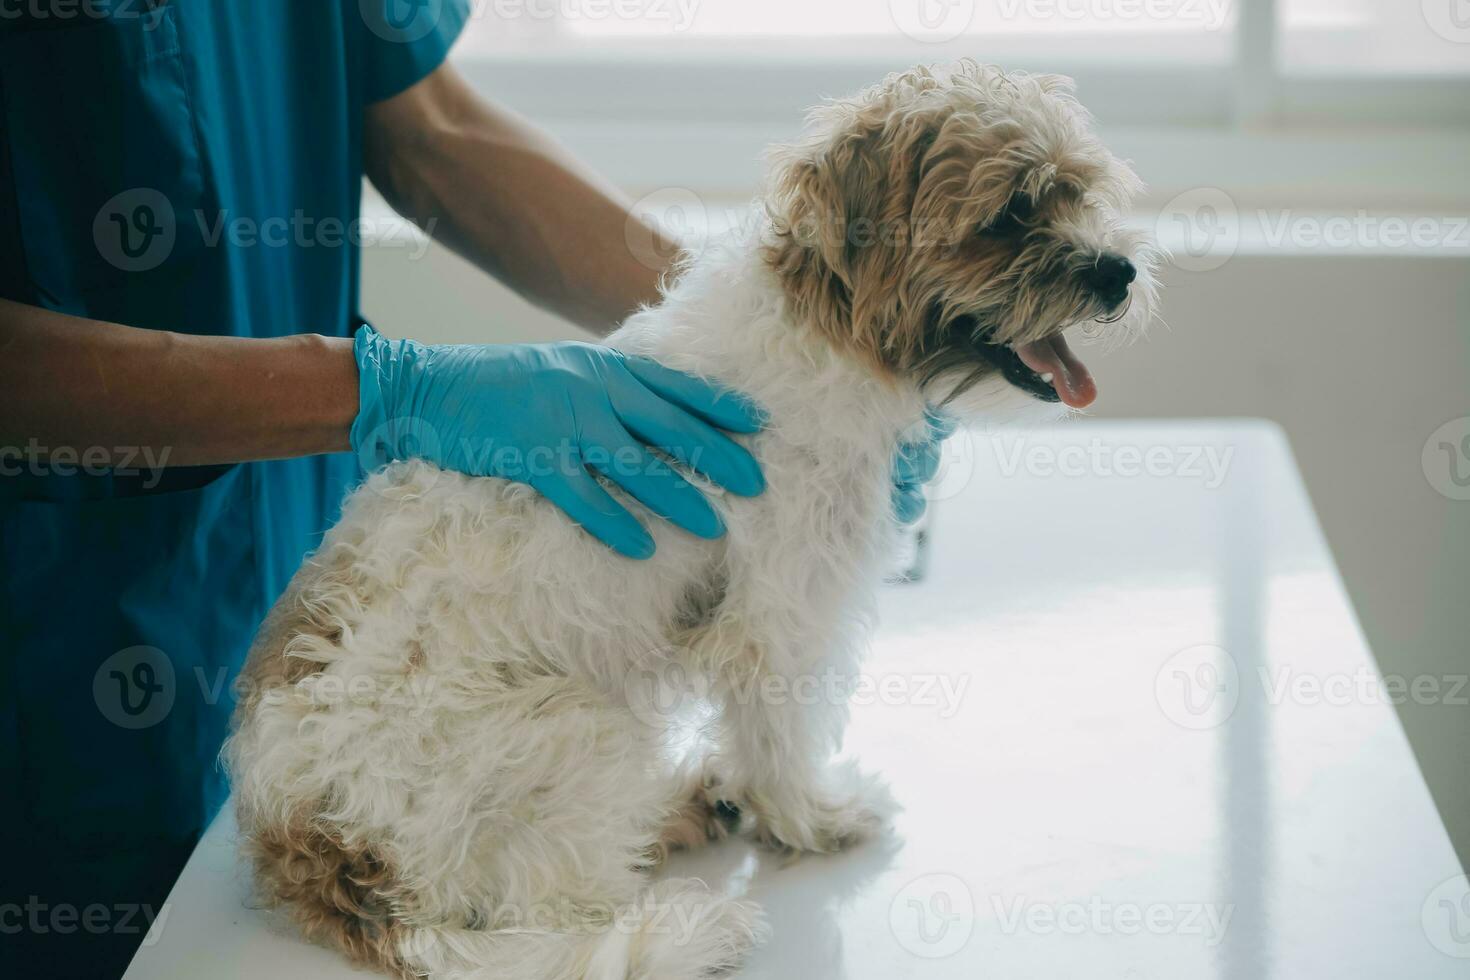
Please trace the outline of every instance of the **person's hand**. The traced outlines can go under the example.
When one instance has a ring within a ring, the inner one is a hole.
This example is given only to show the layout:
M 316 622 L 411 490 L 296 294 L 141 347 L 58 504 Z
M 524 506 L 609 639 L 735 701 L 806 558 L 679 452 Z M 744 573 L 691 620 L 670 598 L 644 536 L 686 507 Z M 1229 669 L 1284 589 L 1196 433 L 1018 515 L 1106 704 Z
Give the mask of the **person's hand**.
M 600 540 L 626 556 L 645 559 L 654 553 L 654 542 L 644 527 L 599 484 L 593 473 L 606 477 L 659 516 L 702 538 L 723 535 L 723 524 L 702 493 L 648 449 L 653 446 L 736 495 L 753 496 L 765 489 L 755 458 L 719 430 L 749 434 L 761 428 L 763 413 L 745 398 L 644 358 L 585 343 L 438 346 L 387 340 L 365 325 L 354 342 L 359 372 L 359 413 L 351 429 L 352 449 L 373 466 L 415 456 L 472 476 L 493 476 L 529 484 Z
M 895 519 L 901 526 L 917 522 L 928 507 L 923 488 L 937 474 L 943 440 L 955 431 L 956 422 L 948 417 L 930 411 L 927 420 L 927 430 L 924 438 L 918 441 L 901 444 L 895 457 L 893 472 L 892 507 Z

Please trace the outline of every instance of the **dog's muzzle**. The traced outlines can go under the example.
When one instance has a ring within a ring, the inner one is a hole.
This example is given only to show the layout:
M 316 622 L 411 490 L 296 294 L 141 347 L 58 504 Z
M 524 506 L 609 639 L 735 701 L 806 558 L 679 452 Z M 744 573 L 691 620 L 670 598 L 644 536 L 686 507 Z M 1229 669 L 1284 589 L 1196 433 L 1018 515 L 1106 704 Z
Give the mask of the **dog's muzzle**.
M 1121 306 L 1128 299 L 1129 287 L 1137 277 L 1137 271 L 1132 262 L 1121 254 L 1103 253 L 1085 276 L 1087 287 L 1108 307 L 1109 313 Z

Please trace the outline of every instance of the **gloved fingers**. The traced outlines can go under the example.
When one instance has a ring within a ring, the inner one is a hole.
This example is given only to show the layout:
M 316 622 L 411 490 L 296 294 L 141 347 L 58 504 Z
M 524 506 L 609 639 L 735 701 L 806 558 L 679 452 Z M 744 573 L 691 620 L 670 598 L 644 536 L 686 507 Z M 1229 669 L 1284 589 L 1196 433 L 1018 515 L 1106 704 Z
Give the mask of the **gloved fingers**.
M 724 525 L 701 491 L 692 485 L 668 463 L 654 456 L 630 434 L 614 423 L 603 431 L 590 434 L 597 442 L 597 450 L 588 449 L 584 451 L 590 465 L 621 487 L 659 516 L 700 538 L 713 539 L 724 534 Z
M 665 399 L 718 427 L 732 432 L 753 433 L 760 430 L 765 421 L 765 413 L 753 402 L 739 393 L 667 367 L 646 357 L 628 356 L 624 361 L 630 373 L 645 386 Z
M 901 524 L 910 524 L 919 519 L 928 507 L 923 487 L 936 476 L 941 461 L 943 440 L 953 433 L 957 426 L 956 420 L 944 413 L 932 410 L 926 412 L 927 427 L 925 436 L 915 441 L 901 444 L 895 456 L 892 478 L 894 483 L 891 500 L 895 519 Z
M 941 456 L 941 443 L 935 439 L 921 442 L 907 443 L 900 445 L 894 464 L 893 479 L 896 484 L 925 484 L 937 474 Z
M 547 479 L 539 479 L 532 485 L 586 531 L 623 555 L 636 559 L 650 558 L 655 550 L 654 542 L 642 525 L 599 484 L 589 471 L 580 466 Z
M 894 464 L 893 479 L 896 484 L 926 484 L 937 474 L 942 455 L 942 442 L 956 430 L 957 422 L 950 416 L 931 410 L 926 413 L 927 428 L 925 437 L 900 445 Z
M 911 524 L 918 520 L 927 509 L 927 502 L 921 485 L 909 484 L 895 484 L 892 494 L 892 507 L 896 521 L 901 525 Z
M 926 417 L 932 438 L 941 442 L 955 432 L 958 426 L 958 420 L 946 413 L 935 409 L 929 409 L 926 413 Z
M 763 491 L 765 484 L 758 463 L 748 451 L 718 430 L 682 408 L 665 400 L 652 390 L 635 383 L 610 394 L 623 426 L 645 444 L 659 448 L 685 465 L 733 493 L 743 496 L 753 496 Z

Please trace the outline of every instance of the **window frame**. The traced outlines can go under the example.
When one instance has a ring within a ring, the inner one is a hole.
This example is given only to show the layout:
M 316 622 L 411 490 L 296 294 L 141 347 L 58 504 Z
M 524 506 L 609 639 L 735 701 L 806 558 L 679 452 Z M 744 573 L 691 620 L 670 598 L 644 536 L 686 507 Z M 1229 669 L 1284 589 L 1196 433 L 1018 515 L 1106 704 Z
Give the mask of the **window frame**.
M 1287 73 L 1280 66 L 1279 0 L 1237 0 L 1230 56 L 1215 63 L 1182 50 L 1179 56 L 1130 63 L 1081 57 L 1061 43 L 1055 56 L 1037 57 L 1034 37 L 1015 45 L 1009 58 L 1005 39 L 988 45 L 983 56 L 1011 67 L 1068 74 L 1077 80 L 1079 93 L 1120 155 L 1132 158 L 1159 194 L 1200 186 L 1233 186 L 1249 196 L 1280 194 L 1304 184 L 1322 200 L 1364 199 L 1364 206 L 1403 200 L 1470 203 L 1470 192 L 1456 163 L 1470 158 L 1470 74 Z M 748 44 L 690 37 L 672 45 L 668 40 L 527 44 L 515 52 L 475 52 L 455 60 L 479 89 L 548 126 L 633 190 L 668 186 L 693 173 L 712 187 L 738 192 L 759 175 L 758 148 L 797 133 L 803 110 L 818 98 L 846 94 L 917 61 L 944 61 L 967 54 L 965 40 L 893 50 L 858 43 L 776 38 Z

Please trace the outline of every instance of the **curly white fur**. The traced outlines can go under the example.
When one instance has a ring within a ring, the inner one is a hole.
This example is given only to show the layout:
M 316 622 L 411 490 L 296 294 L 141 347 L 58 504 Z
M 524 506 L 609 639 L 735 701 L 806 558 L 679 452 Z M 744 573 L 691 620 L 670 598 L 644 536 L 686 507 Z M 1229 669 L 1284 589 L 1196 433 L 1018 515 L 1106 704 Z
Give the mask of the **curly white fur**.
M 800 850 L 829 851 L 873 832 L 893 806 L 880 782 L 834 760 L 846 710 L 761 696 L 762 679 L 854 673 L 890 544 L 890 468 L 899 441 L 920 431 L 926 406 L 956 374 L 921 382 L 883 371 L 802 323 L 763 251 L 773 232 L 764 222 L 753 240 L 732 239 L 710 248 L 671 285 L 662 304 L 634 315 L 609 343 L 744 392 L 768 411 L 767 428 L 743 440 L 763 467 L 768 489 L 752 499 L 703 485 L 728 531 L 719 541 L 700 540 L 661 522 L 649 522 L 657 553 L 644 563 L 619 558 L 528 487 L 495 479 L 472 479 L 417 461 L 376 472 L 348 501 L 341 521 L 298 574 L 258 639 L 229 753 L 242 829 L 254 843 L 262 884 L 292 905 L 310 934 L 334 940 L 351 955 L 402 974 L 457 977 L 690 979 L 728 968 L 763 931 L 756 907 L 691 881 L 650 882 L 641 869 L 655 858 L 663 829 L 691 806 L 732 800 L 771 844 Z M 648 670 L 666 675 L 673 665 L 702 683 L 713 707 L 713 755 L 688 767 L 670 751 L 669 728 L 639 700 Z M 950 405 L 965 416 L 991 418 L 1057 413 L 991 374 Z

